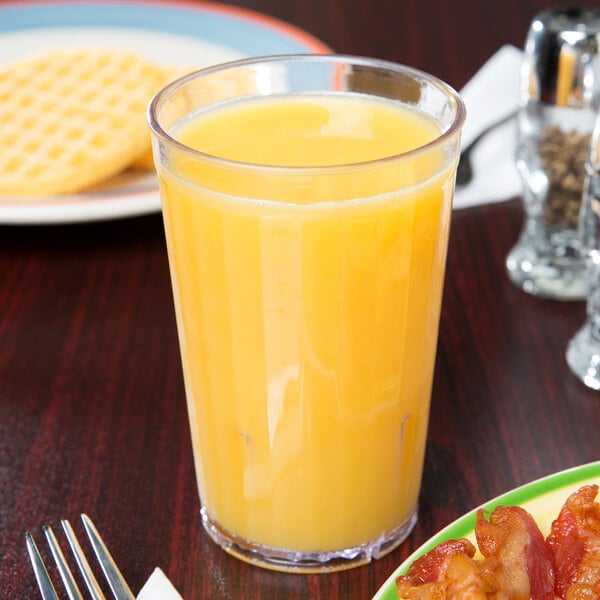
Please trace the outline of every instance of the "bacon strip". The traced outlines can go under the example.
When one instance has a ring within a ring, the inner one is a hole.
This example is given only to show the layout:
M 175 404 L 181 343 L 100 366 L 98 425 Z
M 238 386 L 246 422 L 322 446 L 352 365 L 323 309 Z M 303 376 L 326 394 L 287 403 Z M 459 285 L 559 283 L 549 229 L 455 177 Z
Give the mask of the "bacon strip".
M 399 598 L 410 600 L 440 600 L 444 599 L 479 600 L 486 600 L 488 589 L 480 576 L 478 566 L 473 557 L 475 553 L 475 548 L 471 542 L 463 538 L 455 540 L 450 540 L 443 542 L 413 563 L 405 576 L 401 576 L 396 579 L 396 590 Z
M 483 510 L 477 511 L 475 532 L 478 545 L 483 558 L 475 560 L 475 547 L 467 539 L 451 540 L 444 542 L 413 563 L 405 576 L 398 577 L 396 583 L 397 597 L 409 600 L 554 600 L 554 577 L 551 554 L 540 531 L 532 517 L 523 508 L 499 506 L 486 518 L 487 513 Z
M 600 600 L 600 505 L 595 500 L 599 489 L 598 485 L 588 485 L 580 488 L 567 499 L 558 516 L 553 522 L 546 543 L 552 555 L 556 575 L 555 592 L 558 597 L 568 600 Z
M 551 555 L 545 543 L 543 536 L 531 515 L 519 506 L 498 506 L 491 514 L 488 522 L 483 510 L 478 511 L 475 530 L 478 545 L 484 558 L 481 565 L 483 578 L 498 591 L 495 597 L 516 600 L 554 600 L 554 574 Z

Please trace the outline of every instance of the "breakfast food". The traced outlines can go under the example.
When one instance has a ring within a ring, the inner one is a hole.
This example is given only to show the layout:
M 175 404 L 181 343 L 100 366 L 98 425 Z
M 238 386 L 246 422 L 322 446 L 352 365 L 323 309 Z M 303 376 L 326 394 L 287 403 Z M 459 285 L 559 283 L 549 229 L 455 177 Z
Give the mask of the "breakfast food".
M 165 67 L 160 69 L 160 85 L 155 91 L 155 92 L 169 83 L 191 72 L 194 68 L 187 66 L 177 66 L 173 67 Z M 143 153 L 131 166 L 135 169 L 146 170 L 150 170 L 154 168 L 154 164 L 152 151 L 151 138 L 148 130 L 145 149 Z
M 598 493 L 598 485 L 585 485 L 568 497 L 545 540 L 532 516 L 519 506 L 498 506 L 488 516 L 485 510 L 477 510 L 476 517 L 475 534 L 480 556 L 476 556 L 476 547 L 467 539 L 449 540 L 441 543 L 411 565 L 406 574 L 396 579 L 396 590 L 399 598 L 407 600 L 455 600 L 468 598 L 474 600 L 553 600 L 557 598 L 568 600 L 600 600 L 600 504 L 595 500 Z
M 144 156 L 149 146 L 149 136 L 145 118 L 146 107 L 153 94 L 165 83 L 165 71 L 133 53 L 112 49 L 86 48 L 73 50 L 61 50 L 13 63 L 0 71 L 0 194 L 19 195 L 60 194 L 78 192 L 114 176 Z

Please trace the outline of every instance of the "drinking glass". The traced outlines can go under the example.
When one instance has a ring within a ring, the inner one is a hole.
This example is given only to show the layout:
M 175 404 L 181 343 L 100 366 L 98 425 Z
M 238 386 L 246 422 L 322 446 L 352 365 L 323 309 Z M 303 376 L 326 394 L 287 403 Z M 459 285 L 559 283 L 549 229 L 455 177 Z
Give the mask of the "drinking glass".
M 409 534 L 415 523 L 423 463 L 451 209 L 464 106 L 452 88 L 430 75 L 397 64 L 364 58 L 329 55 L 268 57 L 224 64 L 186 76 L 159 92 L 149 109 L 172 281 L 203 525 L 210 536 L 228 552 L 255 565 L 286 571 L 321 572 L 362 565 L 391 551 Z M 402 135 L 393 134 L 401 120 Z M 418 131 L 420 141 L 409 140 Z

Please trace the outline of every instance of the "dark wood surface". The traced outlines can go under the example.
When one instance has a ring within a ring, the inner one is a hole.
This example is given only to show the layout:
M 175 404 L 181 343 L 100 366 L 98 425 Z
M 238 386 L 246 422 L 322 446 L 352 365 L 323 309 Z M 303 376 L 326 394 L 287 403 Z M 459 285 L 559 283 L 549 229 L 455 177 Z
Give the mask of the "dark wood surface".
M 32 529 L 86 512 L 95 520 L 134 590 L 138 590 L 156 565 L 162 566 L 185 599 L 243 599 L 370 598 L 400 562 L 432 534 L 474 506 L 531 479 L 600 458 L 600 394 L 587 389 L 570 372 L 564 359 L 565 345 L 584 320 L 584 302 L 562 303 L 531 298 L 511 285 L 504 272 L 504 260 L 523 222 L 519 198 L 505 202 L 454 212 L 419 518 L 412 536 L 392 554 L 368 566 L 337 574 L 303 576 L 275 573 L 248 566 L 218 549 L 201 529 L 161 216 L 157 215 L 99 223 L 50 226 L 0 226 L 0 598 L 31 600 L 39 597 L 24 546 L 24 529 Z M 308 30 L 339 52 L 375 56 L 422 68 L 460 88 L 492 53 L 507 42 L 521 47 L 532 15 L 551 4 L 541 0 L 457 0 L 445 3 L 439 0 L 241 0 L 232 4 L 267 13 Z

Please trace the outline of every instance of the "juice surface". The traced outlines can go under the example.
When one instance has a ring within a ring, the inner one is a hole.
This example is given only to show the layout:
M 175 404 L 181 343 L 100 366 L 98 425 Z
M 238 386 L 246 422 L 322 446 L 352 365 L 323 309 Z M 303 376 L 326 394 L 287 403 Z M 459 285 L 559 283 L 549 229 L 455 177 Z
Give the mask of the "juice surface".
M 395 164 L 327 173 L 259 175 L 181 158 L 158 170 L 201 501 L 211 518 L 236 536 L 270 547 L 302 551 L 336 550 L 361 545 L 389 532 L 411 516 L 417 504 L 426 434 L 455 167 L 430 154 Z M 265 99 L 201 113 L 172 132 L 178 140 L 206 152 L 246 162 L 307 166 L 351 163 L 392 155 L 429 142 L 440 133 L 430 119 L 390 103 L 347 95 Z
M 242 110 L 237 102 L 212 112 L 209 118 L 196 118 L 178 128 L 176 138 L 188 146 L 222 158 L 257 164 L 300 167 L 339 165 L 369 161 L 391 156 L 422 146 L 438 137 L 440 129 L 429 119 L 385 101 L 366 102 L 357 96 L 328 94 L 319 96 L 298 96 L 282 99 L 265 99 L 260 102 L 248 101 Z

